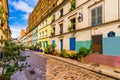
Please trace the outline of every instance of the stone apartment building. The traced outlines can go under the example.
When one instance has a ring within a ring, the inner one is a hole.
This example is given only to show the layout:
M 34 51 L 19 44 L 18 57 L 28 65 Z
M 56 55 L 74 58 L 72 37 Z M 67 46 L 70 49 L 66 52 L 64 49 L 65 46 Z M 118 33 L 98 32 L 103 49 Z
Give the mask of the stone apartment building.
M 9 14 L 8 7 L 8 0 L 0 0 L 0 40 L 7 40 L 11 39 L 11 32 L 8 21 Z M 1 47 L 1 43 L 0 45 Z
M 38 3 L 31 14 L 30 13 L 27 30 L 27 35 L 36 27 L 38 27 L 38 42 L 42 42 L 43 46 L 50 43 L 51 44 L 56 44 L 56 49 L 60 51 L 63 49 L 65 49 L 69 51 L 74 51 L 78 52 L 78 51 L 81 47 L 85 47 L 89 49 L 92 44 L 92 50 L 94 53 L 98 53 L 106 55 L 110 55 L 119 56 L 120 54 L 120 44 L 119 46 L 120 40 L 120 0 L 53 0 L 47 1 L 49 0 L 43 1 L 44 0 L 39 0 Z M 46 35 L 47 33 L 47 37 Z

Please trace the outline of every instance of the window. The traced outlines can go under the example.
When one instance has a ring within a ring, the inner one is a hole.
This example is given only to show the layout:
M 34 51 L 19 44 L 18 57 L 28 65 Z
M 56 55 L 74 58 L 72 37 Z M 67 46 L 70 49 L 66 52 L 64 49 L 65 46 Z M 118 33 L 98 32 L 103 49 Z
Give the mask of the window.
M 53 27 L 52 30 L 52 36 L 55 36 L 55 27 Z
M 76 4 L 76 0 L 71 0 L 70 5 L 70 11 L 73 11 L 75 8 Z
M 47 38 L 47 30 L 45 30 L 45 35 Z
M 63 9 L 61 9 L 60 12 L 60 17 L 64 16 L 63 15 Z
M 91 12 L 91 20 L 92 18 L 91 22 L 92 20 L 91 25 L 94 26 L 102 24 L 102 6 L 101 6 L 94 8 Z
M 51 16 L 51 22 L 54 22 L 55 20 L 55 14 Z
M 63 24 L 58 25 L 60 26 L 60 34 L 63 34 Z
M 69 26 L 68 30 L 69 28 L 69 31 L 75 30 L 76 28 L 76 18 L 74 18 L 70 20 Z
M 40 32 L 40 36 L 41 38 L 41 34 Z
M 3 36 L 1 36 L 1 40 L 3 40 Z
M 45 22 L 47 26 L 47 19 Z
M 44 32 L 42 32 L 42 37 L 44 37 Z
M 115 37 L 115 32 L 111 31 L 108 33 L 108 37 Z

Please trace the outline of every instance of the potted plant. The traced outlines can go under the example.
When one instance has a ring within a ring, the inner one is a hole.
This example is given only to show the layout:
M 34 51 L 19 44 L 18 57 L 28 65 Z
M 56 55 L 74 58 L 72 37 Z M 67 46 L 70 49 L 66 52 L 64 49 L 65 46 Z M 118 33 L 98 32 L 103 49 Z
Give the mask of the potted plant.
M 3 42 L 4 43 L 4 47 L 3 45 L 1 49 L 2 53 L 2 56 L 1 63 L 3 70 L 2 68 L 2 72 L 0 76 L 0 80 L 10 80 L 10 78 L 14 73 L 18 71 L 22 71 L 23 68 L 27 67 L 27 64 L 19 64 L 19 61 L 24 58 L 25 60 L 25 56 L 22 56 L 21 52 L 22 46 L 18 45 L 17 45 L 11 41 L 1 41 L 0 42 Z
M 3 18 L 4 11 L 5 12 L 1 6 L 0 8 L 0 22 L 1 26 L 4 26 L 6 20 Z

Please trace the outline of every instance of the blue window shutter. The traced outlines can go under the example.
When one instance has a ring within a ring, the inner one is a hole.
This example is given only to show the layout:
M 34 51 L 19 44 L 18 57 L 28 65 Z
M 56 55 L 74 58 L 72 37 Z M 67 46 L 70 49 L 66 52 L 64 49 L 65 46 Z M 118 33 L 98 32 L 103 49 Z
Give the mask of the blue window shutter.
M 76 38 L 70 38 L 70 50 L 75 50 L 76 42 Z
M 55 44 L 55 40 L 52 40 L 52 44 Z

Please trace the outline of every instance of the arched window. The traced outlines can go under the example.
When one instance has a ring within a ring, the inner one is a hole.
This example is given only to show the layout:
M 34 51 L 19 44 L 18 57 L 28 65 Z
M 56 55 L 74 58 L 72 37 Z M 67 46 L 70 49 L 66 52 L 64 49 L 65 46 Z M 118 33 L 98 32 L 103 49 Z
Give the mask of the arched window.
M 111 31 L 108 33 L 108 37 L 115 37 L 115 32 Z

